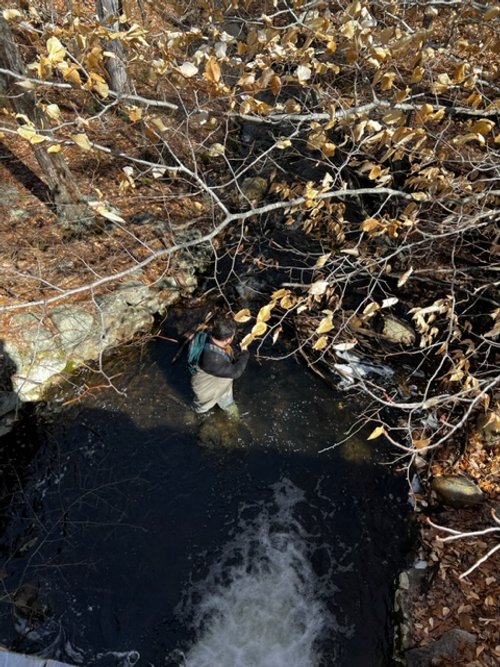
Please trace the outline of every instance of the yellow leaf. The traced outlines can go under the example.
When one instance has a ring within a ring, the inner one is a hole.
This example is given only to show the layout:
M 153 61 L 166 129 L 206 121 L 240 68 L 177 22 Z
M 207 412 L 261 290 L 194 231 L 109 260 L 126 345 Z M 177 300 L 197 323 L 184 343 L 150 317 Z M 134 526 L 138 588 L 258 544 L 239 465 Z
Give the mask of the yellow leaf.
M 242 309 L 234 315 L 234 320 L 239 323 L 243 323 L 248 322 L 251 318 L 251 314 L 249 309 Z
M 267 326 L 264 322 L 260 321 L 255 324 L 250 333 L 254 336 L 260 336 L 264 334 L 267 330 Z
M 45 108 L 46 112 L 49 117 L 55 120 L 59 119 L 60 115 L 60 109 L 57 104 L 50 104 Z
M 98 80 L 94 80 L 92 87 L 93 90 L 97 92 L 97 93 L 102 99 L 106 99 L 109 95 L 109 87 L 106 82 Z
M 142 119 L 143 115 L 143 111 L 141 108 L 134 106 L 130 107 L 127 107 L 126 110 L 129 120 L 134 123 Z
M 219 65 L 217 61 L 213 56 L 207 60 L 205 67 L 205 71 L 204 73 L 206 78 L 214 83 L 219 83 L 221 76 L 221 70 Z
M 475 133 L 469 133 L 460 137 L 455 137 L 454 141 L 457 145 L 461 145 L 475 141 L 482 145 L 486 144 L 485 143 L 485 139 L 483 135 L 477 132 Z
M 356 32 L 356 30 L 357 24 L 353 21 L 351 20 L 342 25 L 341 30 L 340 30 L 343 35 L 349 39 L 353 37 Z
M 373 218 L 366 218 L 361 225 L 362 232 L 363 231 L 369 233 L 380 228 L 380 222 Z
M 62 74 L 64 79 L 76 85 L 81 85 L 82 81 L 77 66 L 73 64 L 70 67 L 66 62 L 62 62 L 58 65 L 58 69 Z
M 377 426 L 371 433 L 366 440 L 370 440 L 375 439 L 385 434 L 385 428 L 382 426 Z
M 295 303 L 295 301 L 291 296 L 287 295 L 280 300 L 280 306 L 285 309 L 289 309 L 293 307 Z
M 318 338 L 313 345 L 313 349 L 317 350 L 321 350 L 325 348 L 328 344 L 328 340 L 326 336 L 320 336 L 322 337 Z
M 364 308 L 363 313 L 365 315 L 370 315 L 376 312 L 380 309 L 380 305 L 376 302 L 371 302 Z
M 371 169 L 367 177 L 371 180 L 376 180 L 380 176 L 382 172 L 382 168 L 378 165 L 374 165 Z
M 413 446 L 417 448 L 417 449 L 421 449 L 426 447 L 431 443 L 431 439 L 430 438 L 426 438 L 424 439 L 416 439 L 412 441 Z
M 475 132 L 479 133 L 483 135 L 488 134 L 495 127 L 495 123 L 493 121 L 486 119 L 480 119 L 474 123 L 470 128 L 471 132 Z
M 322 319 L 315 331 L 319 334 L 323 334 L 328 332 L 332 330 L 334 327 L 332 320 L 332 316 L 331 315 Z
M 21 17 L 22 15 L 20 11 L 16 9 L 7 9 L 3 11 L 3 18 L 7 21 L 9 21 L 15 18 Z
M 283 297 L 288 295 L 289 294 L 289 290 L 282 288 L 273 293 L 272 295 L 272 299 L 280 299 Z
M 241 343 L 241 347 L 244 348 L 248 347 L 255 339 L 253 335 L 252 334 L 248 334 L 242 339 Z
M 396 73 L 394 72 L 387 72 L 383 74 L 383 75 L 380 82 L 381 84 L 381 90 L 385 91 L 391 89 L 393 85 L 394 81 L 396 77 Z
M 315 264 L 315 268 L 319 268 L 323 267 L 331 256 L 331 253 L 327 253 L 319 257 Z
M 44 136 L 37 134 L 36 130 L 32 127 L 28 126 L 22 126 L 18 128 L 17 133 L 22 137 L 28 140 L 32 144 L 36 144 L 44 142 L 47 138 Z
M 75 144 L 79 146 L 82 150 L 87 151 L 91 151 L 92 147 L 86 134 L 84 133 L 78 133 L 80 134 L 72 135 L 71 137 Z
M 411 192 L 412 199 L 416 201 L 427 201 L 429 198 L 427 194 L 423 192 L 413 192 L 412 194 Z
M 271 315 L 271 312 L 274 306 L 274 303 L 270 303 L 262 307 L 259 312 L 257 316 L 257 322 L 266 322 L 270 319 Z
M 410 267 L 399 279 L 397 285 L 398 287 L 402 287 L 407 281 L 413 271 L 413 267 Z
M 50 37 L 47 41 L 46 45 L 48 53 L 48 59 L 51 64 L 56 64 L 60 63 L 64 60 L 66 53 L 66 49 L 59 40 L 55 37 Z
M 275 146 L 279 149 L 282 150 L 286 148 L 291 146 L 292 144 L 290 140 L 291 139 L 282 139 L 278 141 Z
M 59 144 L 55 144 L 48 147 L 47 150 L 48 153 L 57 153 L 61 151 L 61 147 Z
M 212 144 L 208 152 L 208 156 L 211 157 L 218 157 L 224 155 L 225 151 L 225 147 L 223 144 L 219 143 L 215 143 L 213 144 Z
M 410 81 L 410 83 L 419 83 L 422 79 L 425 72 L 425 71 L 424 67 L 418 66 L 413 70 L 413 72 Z
M 335 143 L 330 142 L 326 142 L 321 146 L 321 150 L 325 157 L 331 157 L 335 154 L 336 150 L 337 147 Z
M 400 110 L 394 109 L 384 115 L 383 118 L 384 122 L 389 125 L 396 124 L 405 119 L 404 112 Z

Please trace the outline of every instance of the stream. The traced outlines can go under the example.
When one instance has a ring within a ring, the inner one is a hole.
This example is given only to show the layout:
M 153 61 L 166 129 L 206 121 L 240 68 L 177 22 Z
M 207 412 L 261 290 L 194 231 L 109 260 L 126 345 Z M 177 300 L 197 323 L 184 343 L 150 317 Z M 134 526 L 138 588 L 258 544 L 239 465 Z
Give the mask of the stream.
M 132 347 L 111 360 L 104 369 L 117 389 L 83 391 L 80 400 L 67 405 L 55 401 L 3 439 L 10 458 L 4 470 L 14 488 L 4 516 L 0 550 L 0 644 L 17 651 L 87 666 L 220 667 L 386 667 L 391 664 L 393 584 L 409 546 L 406 481 L 392 474 L 383 440 L 366 441 L 373 425 L 363 428 L 355 416 L 363 406 L 360 397 L 333 392 L 294 361 L 262 362 L 252 359 L 244 376 L 235 383 L 235 395 L 242 414 L 240 423 L 230 422 L 219 411 L 201 418 L 188 410 L 190 394 L 185 358 L 171 364 L 177 347 L 167 341 L 154 341 L 140 349 Z

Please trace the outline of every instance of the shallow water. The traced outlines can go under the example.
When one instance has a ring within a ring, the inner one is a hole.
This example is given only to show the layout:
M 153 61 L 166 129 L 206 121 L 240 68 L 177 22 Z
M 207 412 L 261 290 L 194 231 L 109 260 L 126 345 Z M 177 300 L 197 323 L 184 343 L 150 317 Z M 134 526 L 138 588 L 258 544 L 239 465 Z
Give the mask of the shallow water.
M 235 388 L 243 420 L 237 426 L 216 412 L 207 418 L 194 418 L 186 407 L 190 397 L 184 361 L 171 364 L 175 346 L 160 341 L 114 360 L 105 368 L 123 394 L 110 390 L 86 393 L 81 401 L 38 419 L 37 427 L 20 430 L 12 439 L 18 448 L 29 438 L 36 451 L 27 468 L 12 460 L 10 474 L 17 468 L 17 483 L 2 540 L 0 643 L 17 650 L 85 665 L 149 665 L 169 667 L 259 667 L 386 666 L 390 664 L 392 583 L 407 547 L 405 483 L 382 464 L 388 456 L 379 441 L 366 441 L 366 431 L 353 427 L 356 399 L 334 394 L 295 362 L 252 363 Z M 322 453 L 318 452 L 345 439 L 344 444 Z

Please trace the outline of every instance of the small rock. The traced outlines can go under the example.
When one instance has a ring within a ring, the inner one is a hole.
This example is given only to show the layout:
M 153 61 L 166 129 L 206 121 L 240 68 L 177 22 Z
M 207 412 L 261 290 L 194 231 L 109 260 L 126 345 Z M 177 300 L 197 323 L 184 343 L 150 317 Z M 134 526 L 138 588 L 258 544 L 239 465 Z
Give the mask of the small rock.
M 466 507 L 480 503 L 484 498 L 482 491 L 477 485 L 466 477 L 448 475 L 434 478 L 431 484 L 432 489 L 443 504 L 453 507 L 458 508 Z
M 406 667 L 428 667 L 435 665 L 444 667 L 456 664 L 465 664 L 465 660 L 473 658 L 473 652 L 476 642 L 476 636 L 470 633 L 460 629 L 453 629 L 444 633 L 440 639 L 427 646 L 408 650 L 405 655 L 406 661 Z
M 410 345 L 414 343 L 416 339 L 415 333 L 411 326 L 403 320 L 391 314 L 388 314 L 383 316 L 383 328 L 382 333 L 385 338 L 392 342 L 406 345 Z
M 268 184 L 267 180 L 261 177 L 253 177 L 244 179 L 241 185 L 241 190 L 243 194 L 248 200 L 257 202 L 261 200 L 266 193 L 268 188 Z

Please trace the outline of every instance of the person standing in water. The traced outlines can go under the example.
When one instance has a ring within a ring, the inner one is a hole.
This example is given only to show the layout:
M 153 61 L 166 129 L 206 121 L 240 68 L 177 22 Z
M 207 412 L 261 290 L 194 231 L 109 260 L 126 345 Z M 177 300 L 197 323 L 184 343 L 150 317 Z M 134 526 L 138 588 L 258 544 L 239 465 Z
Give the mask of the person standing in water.
M 206 413 L 216 405 L 233 417 L 238 417 L 238 409 L 233 397 L 233 380 L 240 378 L 248 364 L 249 352 L 245 347 L 241 347 L 240 353 L 235 355 L 231 346 L 236 333 L 236 325 L 233 321 L 226 319 L 220 319 L 215 322 L 201 354 L 196 371 L 192 377 L 191 384 L 195 397 L 192 408 L 199 414 Z

